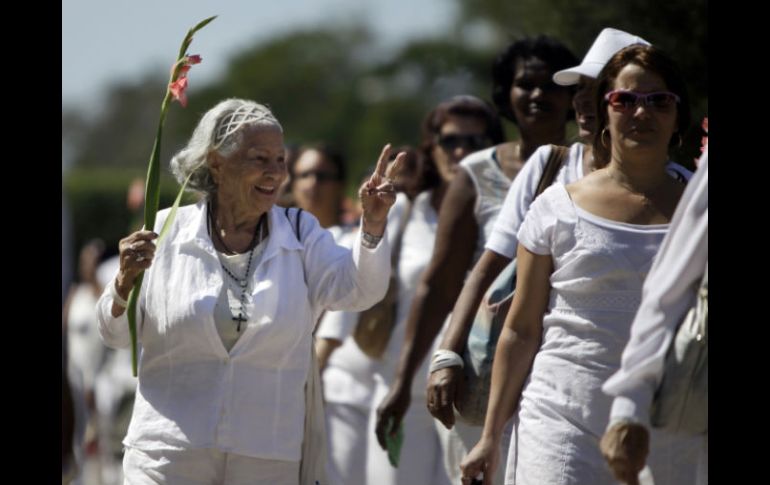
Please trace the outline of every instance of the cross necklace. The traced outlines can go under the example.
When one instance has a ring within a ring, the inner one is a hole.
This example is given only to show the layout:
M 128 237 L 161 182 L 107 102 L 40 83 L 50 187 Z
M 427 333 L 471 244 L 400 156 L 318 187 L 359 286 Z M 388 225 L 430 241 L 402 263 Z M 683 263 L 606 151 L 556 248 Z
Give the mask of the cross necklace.
M 238 277 L 226 267 L 224 263 L 220 260 L 221 267 L 230 278 L 237 283 L 241 290 L 240 305 L 240 309 L 237 317 L 233 316 L 232 320 L 237 322 L 237 332 L 241 332 L 241 324 L 249 319 L 245 310 L 250 270 L 254 252 L 257 246 L 262 239 L 264 222 L 266 214 L 263 214 L 255 228 L 255 232 L 250 244 L 251 250 L 250 250 L 246 269 L 243 278 Z M 209 235 L 212 234 L 211 227 L 213 221 L 215 228 L 213 232 L 221 244 L 228 252 L 233 253 L 226 245 L 216 228 L 210 204 L 208 205 L 208 213 L 209 217 L 207 221 Z

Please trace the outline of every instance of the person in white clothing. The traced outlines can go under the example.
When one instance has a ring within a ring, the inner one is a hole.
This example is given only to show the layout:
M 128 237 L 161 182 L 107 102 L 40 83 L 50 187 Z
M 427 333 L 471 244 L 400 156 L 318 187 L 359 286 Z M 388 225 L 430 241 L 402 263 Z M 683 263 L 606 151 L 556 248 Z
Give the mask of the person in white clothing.
M 453 309 L 451 319 L 439 348 L 442 352 L 449 351 L 456 353 L 458 364 L 437 370 L 430 375 L 427 394 L 430 412 L 447 427 L 455 425 L 454 405 L 462 373 L 459 366 L 473 321 L 484 294 L 495 279 L 514 257 L 518 241 L 516 234 L 531 204 L 552 149 L 550 145 L 543 145 L 536 150 L 511 184 L 486 244 L 485 250 L 469 275 Z M 649 45 L 647 41 L 629 33 L 606 27 L 598 36 L 580 64 L 554 73 L 553 80 L 557 85 L 578 86 L 572 102 L 580 141 L 571 145 L 566 159 L 553 181 L 566 184 L 576 181 L 597 168 L 591 145 L 591 141 L 596 131 L 596 109 L 593 97 L 598 74 L 613 54 L 625 47 L 636 44 Z
M 513 416 L 513 427 L 506 467 L 506 484 L 609 485 L 616 483 L 601 454 L 598 443 L 608 424 L 611 399 L 601 391 L 602 383 L 620 367 L 620 355 L 629 335 L 631 322 L 640 302 L 643 280 L 664 237 L 684 187 L 666 172 L 669 148 L 689 125 L 690 114 L 685 84 L 671 58 L 653 46 L 633 45 L 616 52 L 599 74 L 596 94 L 597 132 L 592 146 L 600 168 L 571 184 L 550 186 L 532 205 L 518 233 L 517 287 L 495 354 L 490 395 L 482 437 L 463 462 L 463 480 L 467 485 L 482 472 L 485 484 L 498 467 L 500 442 L 505 423 Z M 688 464 L 696 460 L 688 439 L 653 438 L 649 464 L 658 485 L 692 483 L 694 476 Z
M 678 325 L 695 302 L 701 279 L 708 265 L 708 152 L 707 148 L 700 160 L 695 174 L 677 207 L 668 233 L 662 244 L 644 284 L 642 302 L 631 327 L 631 337 L 623 352 L 620 369 L 603 384 L 604 392 L 614 397 L 610 415 L 610 423 L 601 441 L 602 452 L 617 478 L 628 482 L 643 468 L 648 450 L 638 444 L 649 442 L 650 410 L 653 396 L 663 376 L 665 359 Z M 708 481 L 708 432 L 702 438 L 702 446 L 698 464 L 697 485 L 705 485 Z
M 436 242 L 430 263 L 421 277 L 406 324 L 406 338 L 402 347 L 399 368 L 390 391 L 380 406 L 380 421 L 385 424 L 392 417 L 397 424 L 404 415 L 411 399 L 410 390 L 426 354 L 431 350 L 461 289 L 467 273 L 481 254 L 508 187 L 527 159 L 538 146 L 545 143 L 563 143 L 573 90 L 553 83 L 551 77 L 554 72 L 575 64 L 577 60 L 567 47 L 553 37 L 540 36 L 519 40 L 509 45 L 493 64 L 493 100 L 499 113 L 517 124 L 521 138 L 518 142 L 500 144 L 472 153 L 451 169 L 456 172 L 447 190 L 437 227 Z M 455 450 L 446 456 L 446 468 L 455 483 L 459 482 L 459 461 L 477 438 L 477 428 L 449 431 L 437 422 L 446 449 Z
M 396 267 L 397 289 L 395 324 L 384 353 L 375 370 L 375 390 L 369 424 L 369 433 L 375 433 L 379 446 L 371 446 L 367 460 L 367 483 L 382 485 L 404 485 L 429 483 L 437 485 L 450 485 L 450 477 L 445 468 L 444 460 L 446 453 L 432 418 L 423 405 L 427 363 L 416 373 L 412 386 L 415 403 L 409 406 L 399 420 L 403 425 L 404 438 L 398 468 L 391 467 L 386 453 L 385 437 L 389 431 L 377 408 L 393 384 L 402 348 L 405 344 L 406 322 L 421 276 L 431 259 L 442 203 L 449 185 L 458 172 L 457 163 L 475 149 L 483 148 L 499 142 L 502 130 L 499 116 L 489 104 L 474 96 L 460 95 L 440 103 L 425 116 L 421 129 L 422 174 L 419 194 L 411 203 L 405 195 L 399 197 L 389 221 L 389 235 L 400 234 L 400 250 Z M 396 248 L 396 242 L 391 240 L 391 246 Z
M 129 291 L 140 273 L 145 272 L 137 309 L 137 333 L 142 343 L 136 398 L 128 433 L 125 439 L 124 474 L 126 483 L 213 484 L 257 483 L 292 484 L 326 483 L 322 458 L 303 455 L 303 441 L 311 438 L 304 428 L 306 413 L 317 414 L 317 406 L 306 406 L 305 387 L 317 382 L 311 371 L 313 325 L 324 309 L 362 310 L 382 298 L 387 288 L 390 256 L 387 241 L 382 241 L 387 215 L 396 198 L 389 178 L 398 170 L 399 158 L 391 171 L 386 171 L 389 145 L 384 148 L 373 176 L 358 190 L 363 207 L 362 230 L 352 251 L 336 245 L 328 231 L 323 230 L 313 215 L 274 206 L 279 187 L 287 175 L 282 126 L 267 107 L 249 100 L 227 99 L 204 114 L 186 147 L 173 157 L 171 167 L 180 184 L 190 175 L 188 187 L 205 195 L 199 203 L 179 208 L 161 243 L 153 243 L 171 211 L 160 211 L 153 231 L 140 229 L 120 241 L 120 271 L 97 303 L 100 336 L 109 347 L 128 347 L 130 338 L 125 309 Z M 310 462 L 322 465 L 306 473 L 303 467 Z

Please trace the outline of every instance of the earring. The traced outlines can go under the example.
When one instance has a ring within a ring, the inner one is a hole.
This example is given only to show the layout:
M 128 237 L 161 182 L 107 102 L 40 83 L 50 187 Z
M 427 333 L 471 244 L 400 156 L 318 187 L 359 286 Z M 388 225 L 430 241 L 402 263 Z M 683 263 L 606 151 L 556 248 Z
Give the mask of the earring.
M 608 131 L 608 129 L 606 126 L 601 132 L 600 138 L 602 146 L 607 149 L 609 149 L 608 145 L 605 141 L 605 135 Z
M 681 148 L 683 144 L 683 138 L 681 134 L 682 133 L 677 132 L 678 140 L 678 145 L 677 143 L 678 148 Z

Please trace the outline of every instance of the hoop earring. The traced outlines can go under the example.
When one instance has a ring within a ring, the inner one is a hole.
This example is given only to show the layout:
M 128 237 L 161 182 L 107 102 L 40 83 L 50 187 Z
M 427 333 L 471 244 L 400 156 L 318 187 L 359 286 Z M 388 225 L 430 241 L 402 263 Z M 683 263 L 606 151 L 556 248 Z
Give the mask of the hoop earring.
M 683 138 L 681 134 L 681 133 L 678 132 L 676 133 L 678 137 L 678 142 L 677 147 L 680 148 L 682 147 L 683 143 Z
M 606 142 L 605 141 L 605 134 L 607 133 L 608 129 L 606 126 L 601 132 L 600 136 L 600 140 L 603 147 L 607 149 L 609 149 Z

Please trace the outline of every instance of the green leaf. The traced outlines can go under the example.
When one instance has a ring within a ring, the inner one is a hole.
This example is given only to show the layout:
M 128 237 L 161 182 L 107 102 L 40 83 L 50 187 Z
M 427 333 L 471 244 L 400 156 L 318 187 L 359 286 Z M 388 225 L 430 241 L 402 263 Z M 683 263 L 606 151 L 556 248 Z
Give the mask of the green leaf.
M 172 223 L 175 218 L 177 210 L 179 206 L 185 190 L 190 178 L 194 172 L 192 171 L 188 175 L 180 189 L 178 194 L 171 208 L 170 212 L 168 216 L 164 222 L 163 226 L 156 241 L 156 246 L 160 244 L 161 241 L 164 237 Z
M 156 135 L 148 166 L 145 194 L 144 227 L 150 230 L 154 227 L 159 204 L 159 191 L 160 173 L 159 164 L 161 143 L 164 121 L 171 99 L 171 94 L 166 88 L 166 93 L 162 102 Z M 138 374 L 137 336 L 136 319 L 136 306 L 141 287 L 144 271 L 137 278 L 129 296 L 127 314 L 131 339 L 132 361 L 132 370 L 135 378 Z M 217 16 L 213 16 L 199 22 L 196 26 L 189 30 L 182 43 L 177 61 L 186 55 L 187 48 L 191 42 L 194 33 L 212 21 Z M 179 193 L 169 216 L 160 232 L 164 234 L 174 217 L 187 181 L 187 179 Z M 178 63 L 171 75 L 171 80 L 174 80 L 179 69 Z

